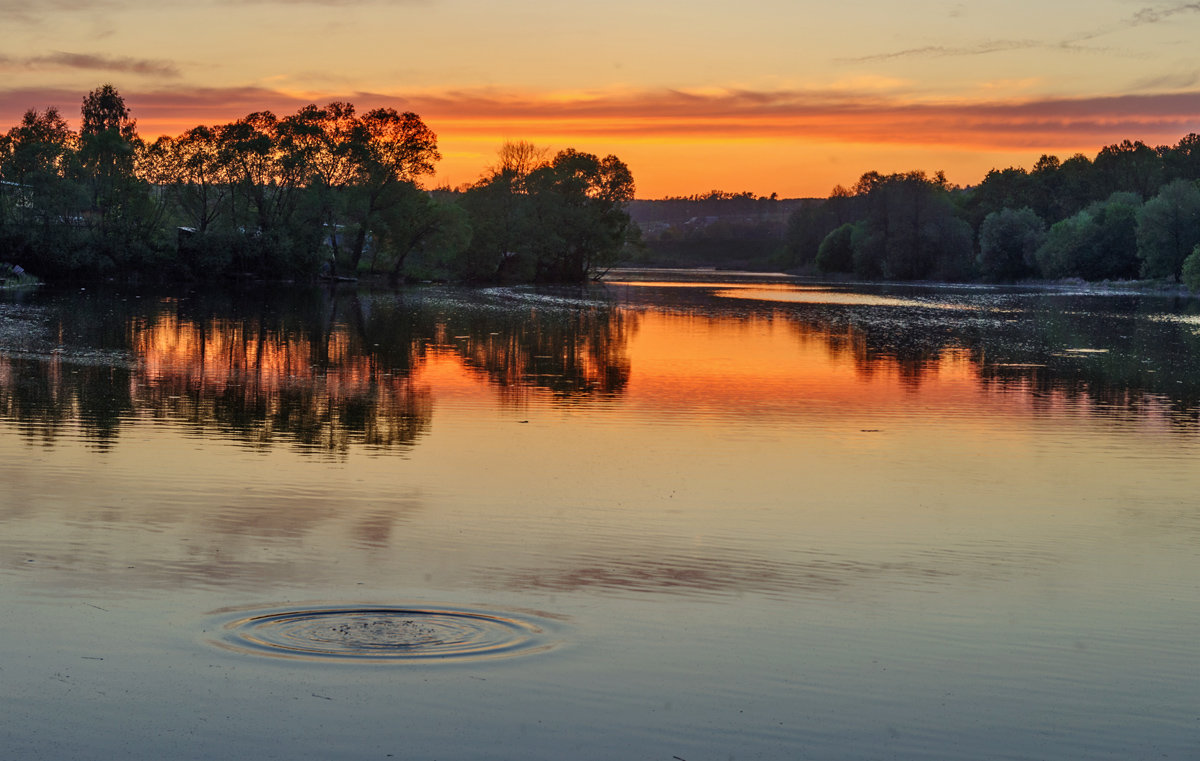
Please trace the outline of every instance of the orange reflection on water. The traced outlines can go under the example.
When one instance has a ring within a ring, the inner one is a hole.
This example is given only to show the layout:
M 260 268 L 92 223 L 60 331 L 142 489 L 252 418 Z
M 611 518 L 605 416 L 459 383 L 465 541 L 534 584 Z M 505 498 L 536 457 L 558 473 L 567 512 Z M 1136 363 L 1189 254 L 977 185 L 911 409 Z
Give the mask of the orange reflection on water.
M 408 376 L 383 372 L 372 356 L 355 349 L 353 339 L 343 327 L 329 331 L 320 345 L 297 333 L 287 335 L 242 322 L 227 320 L 191 321 L 166 313 L 130 322 L 130 343 L 138 368 L 131 382 L 131 396 L 162 412 L 185 417 L 193 424 L 235 428 L 257 443 L 267 443 L 281 433 L 306 445 L 332 450 L 345 450 L 351 439 L 375 446 L 410 443 L 426 430 L 433 410 L 430 388 L 414 384 Z
M 924 356 L 900 358 L 872 349 L 862 331 L 847 327 L 821 327 L 782 316 L 717 319 L 651 312 L 643 317 L 640 330 L 630 349 L 634 368 L 628 394 L 630 401 L 660 413 L 701 409 L 725 416 L 753 416 L 783 411 L 820 413 L 841 410 L 866 410 L 903 404 L 920 388 L 926 387 L 939 403 L 953 405 L 980 394 L 978 369 L 966 351 L 949 348 Z
M 244 324 L 220 320 L 203 323 L 182 320 L 172 314 L 162 314 L 150 319 L 136 319 L 130 323 L 130 343 L 143 377 L 150 382 L 186 379 L 188 387 L 221 386 L 251 382 L 261 391 L 275 391 L 291 379 L 312 377 L 312 347 L 305 338 L 293 336 L 284 336 L 254 329 Z

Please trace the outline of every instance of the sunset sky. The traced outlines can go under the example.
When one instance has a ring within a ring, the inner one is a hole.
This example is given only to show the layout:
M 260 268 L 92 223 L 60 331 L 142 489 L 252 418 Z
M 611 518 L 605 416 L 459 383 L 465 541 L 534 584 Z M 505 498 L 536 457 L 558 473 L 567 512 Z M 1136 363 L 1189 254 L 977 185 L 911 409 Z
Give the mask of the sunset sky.
M 716 188 L 784 196 L 825 196 L 835 184 L 851 184 L 865 171 L 945 170 L 952 183 L 973 184 L 991 167 L 1031 166 L 1042 153 L 1094 155 L 1101 146 L 1127 138 L 1168 145 L 1200 127 L 1200 3 L 1135 0 L 960 2 L 954 0 L 806 2 L 798 0 L 654 0 L 569 3 L 526 0 L 0 0 L 0 129 L 16 123 L 25 109 L 57 105 L 77 128 L 79 104 L 86 92 L 109 81 L 126 97 L 144 137 L 179 133 L 198 124 L 220 124 L 265 108 L 285 115 L 308 103 L 349 100 L 362 110 L 383 105 L 417 112 L 439 136 L 443 157 L 435 183 L 457 185 L 477 178 L 505 139 L 526 139 L 543 146 L 619 155 L 633 170 L 640 198 L 693 194 Z

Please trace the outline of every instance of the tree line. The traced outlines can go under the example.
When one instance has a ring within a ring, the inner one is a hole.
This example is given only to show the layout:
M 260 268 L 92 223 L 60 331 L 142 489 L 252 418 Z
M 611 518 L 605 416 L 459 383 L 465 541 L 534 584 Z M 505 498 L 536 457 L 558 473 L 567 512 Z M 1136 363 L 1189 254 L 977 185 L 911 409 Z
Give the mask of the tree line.
M 310 105 L 282 118 L 267 110 L 218 126 L 197 126 L 177 136 L 144 141 L 120 93 L 105 84 L 83 98 L 79 132 L 72 131 L 56 107 L 26 111 L 20 123 L 0 136 L 0 258 L 48 278 L 216 279 L 225 277 L 298 278 L 384 273 L 395 280 L 416 277 L 474 280 L 582 281 L 614 263 L 637 231 L 624 209 L 634 194 L 634 179 L 623 161 L 568 149 L 552 155 L 523 141 L 502 146 L 499 162 L 476 183 L 459 191 L 422 188 L 440 158 L 436 134 L 415 114 L 382 107 L 359 114 L 349 102 Z
M 836 187 L 828 198 L 807 203 L 790 215 L 786 237 L 786 265 L 831 273 L 852 273 L 863 278 L 1013 281 L 1031 278 L 1081 278 L 1086 280 L 1163 279 L 1200 288 L 1200 136 L 1190 133 L 1175 145 L 1153 148 L 1137 140 L 1106 146 L 1092 160 L 1080 153 L 1064 161 L 1044 154 L 1031 170 L 1017 167 L 990 171 L 978 185 L 965 188 L 951 186 L 940 172 L 932 176 L 920 171 L 884 175 L 868 171 L 852 188 Z

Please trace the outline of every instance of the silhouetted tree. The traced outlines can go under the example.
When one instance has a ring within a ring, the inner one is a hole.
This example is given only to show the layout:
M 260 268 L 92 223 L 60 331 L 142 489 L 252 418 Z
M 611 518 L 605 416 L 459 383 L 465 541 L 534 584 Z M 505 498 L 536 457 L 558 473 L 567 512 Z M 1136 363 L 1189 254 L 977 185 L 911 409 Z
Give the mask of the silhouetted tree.
M 915 279 L 924 278 L 959 279 L 969 276 L 973 262 L 970 225 L 957 217 L 944 176 L 940 173 L 931 180 L 921 171 L 884 176 L 870 171 L 859 180 L 856 190 L 867 197 L 863 232 L 854 245 L 855 272 L 865 276 L 880 276 L 891 279 Z

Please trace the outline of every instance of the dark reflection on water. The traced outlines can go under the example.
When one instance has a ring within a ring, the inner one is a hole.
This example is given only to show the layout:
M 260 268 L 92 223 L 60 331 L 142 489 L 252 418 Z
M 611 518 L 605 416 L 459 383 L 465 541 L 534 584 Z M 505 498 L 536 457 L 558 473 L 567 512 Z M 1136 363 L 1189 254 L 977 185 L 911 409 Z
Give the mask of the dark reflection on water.
M 163 420 L 260 448 L 286 441 L 304 450 L 345 453 L 352 444 L 404 451 L 428 433 L 435 394 L 419 373 L 433 355 L 452 355 L 512 404 L 539 390 L 564 403 L 621 396 L 635 370 L 628 349 L 642 313 L 651 309 L 720 321 L 762 319 L 785 321 L 804 341 L 821 340 L 831 359 L 850 359 L 862 379 L 893 372 L 901 386 L 916 390 L 950 358 L 968 360 L 983 389 L 1027 395 L 1035 405 L 1070 400 L 1107 414 L 1164 414 L 1175 425 L 1194 426 L 1200 418 L 1200 309 L 1194 299 L 1031 290 L 832 286 L 829 304 L 803 290 L 805 303 L 791 302 L 796 286 L 758 283 L 748 299 L 714 284 L 619 284 L 571 290 L 417 288 L 396 293 L 283 287 L 245 292 L 188 292 L 166 297 L 112 290 L 48 291 L 0 305 L 0 410 L 31 444 L 52 444 L 65 429 L 104 449 L 135 417 Z

